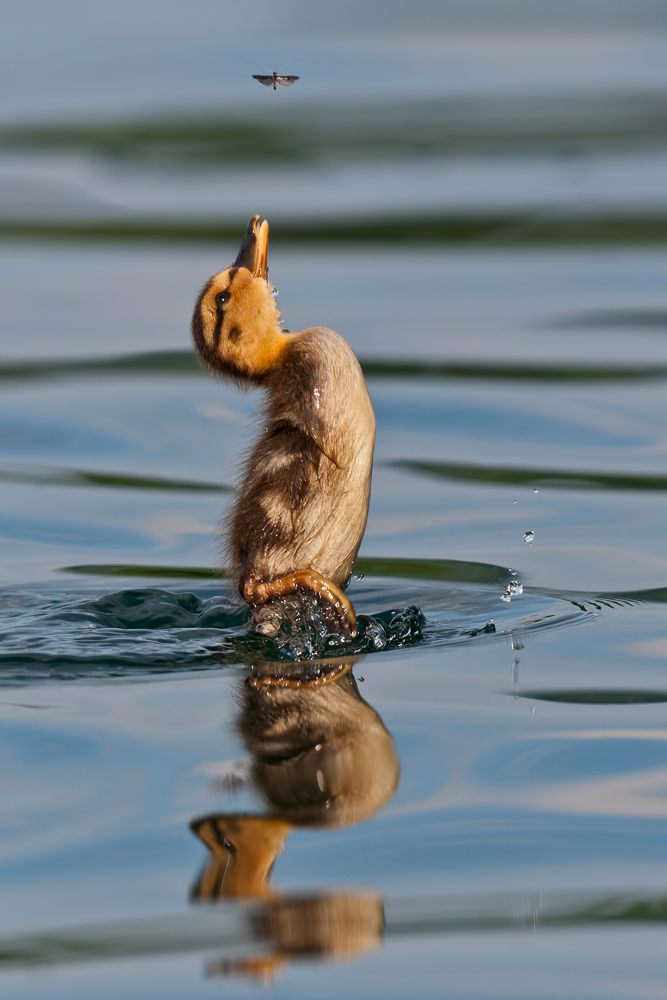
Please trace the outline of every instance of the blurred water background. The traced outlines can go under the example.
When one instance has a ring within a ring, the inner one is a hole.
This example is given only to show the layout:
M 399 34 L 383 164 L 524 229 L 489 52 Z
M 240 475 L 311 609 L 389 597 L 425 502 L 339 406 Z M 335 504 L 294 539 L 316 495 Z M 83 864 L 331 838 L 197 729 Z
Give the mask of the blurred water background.
M 304 2 L 300 0 L 143 0 L 142 4 L 30 0 L 5 6 L 0 44 L 0 790 L 0 982 L 7 997 L 244 996 L 270 989 L 277 998 L 666 997 L 667 865 L 667 537 L 664 530 L 667 483 L 667 8 L 656 0 L 450 0 Z M 219 535 L 240 456 L 255 432 L 256 398 L 204 376 L 191 351 L 187 324 L 202 282 L 233 259 L 248 218 L 257 212 L 271 221 L 270 267 L 287 328 L 324 324 L 344 334 L 361 360 L 379 418 L 370 522 L 350 590 L 362 626 L 357 641 L 342 646 L 298 631 L 267 642 L 247 632 L 247 616 L 219 571 Z M 299 715 L 291 790 L 307 814 L 276 804 L 263 711 L 247 706 L 249 667 L 317 656 L 343 667 L 340 678 L 284 706 Z M 230 893 L 229 879 L 242 838 L 292 830 L 268 889 Z M 294 87 L 273 93 L 251 79 L 265 68 L 302 77 Z M 310 761 L 320 745 L 329 753 L 329 770 Z

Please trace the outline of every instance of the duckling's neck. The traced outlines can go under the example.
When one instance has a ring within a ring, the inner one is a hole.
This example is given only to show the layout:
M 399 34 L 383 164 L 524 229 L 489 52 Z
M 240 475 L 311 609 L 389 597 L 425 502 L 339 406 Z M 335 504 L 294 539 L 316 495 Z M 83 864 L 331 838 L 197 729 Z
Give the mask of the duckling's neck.
M 285 333 L 277 325 L 268 328 L 257 344 L 252 361 L 255 369 L 263 382 L 275 370 L 284 354 L 290 339 L 290 335 Z
M 227 374 L 242 381 L 247 381 L 258 386 L 267 387 L 279 369 L 292 335 L 284 331 L 277 325 L 272 324 L 246 341 L 240 339 L 240 349 L 235 357 L 228 360 L 217 366 Z M 231 327 L 230 338 L 234 337 L 235 330 L 240 328 Z

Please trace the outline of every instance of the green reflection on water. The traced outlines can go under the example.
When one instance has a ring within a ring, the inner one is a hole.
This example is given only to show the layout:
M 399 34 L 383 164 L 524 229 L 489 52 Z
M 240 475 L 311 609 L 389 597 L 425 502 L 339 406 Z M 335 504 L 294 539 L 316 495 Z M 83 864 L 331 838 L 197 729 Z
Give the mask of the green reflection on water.
M 238 954 L 239 947 L 255 948 L 258 935 L 255 930 L 264 914 L 270 911 L 271 903 L 233 903 L 195 907 L 189 913 L 64 929 L 56 932 L 33 933 L 0 939 L 0 968 L 57 964 L 166 953 L 174 954 L 215 949 L 216 954 Z M 538 928 L 555 928 L 573 926 L 592 926 L 610 923 L 664 923 L 667 919 L 667 896 L 623 892 L 613 895 L 538 893 L 507 896 L 483 895 L 454 899 L 434 896 L 384 902 L 384 937 L 389 938 L 500 930 L 533 932 Z M 336 893 L 309 897 L 324 902 L 336 899 Z
M 473 583 L 506 584 L 512 577 L 509 569 L 492 564 L 454 560 L 433 560 L 398 558 L 364 557 L 356 559 L 355 572 L 376 576 Z
M 32 485 L 50 485 L 72 487 L 90 486 L 140 490 L 183 492 L 227 492 L 231 490 L 229 486 L 208 482 L 121 473 L 80 470 L 34 465 L 0 465 L 0 482 L 22 483 Z
M 424 361 L 407 359 L 359 359 L 366 377 L 403 377 L 433 379 L 475 379 L 497 381 L 577 382 L 605 382 L 659 379 L 667 376 L 667 366 L 652 364 L 619 366 L 569 363 L 530 363 L 496 361 L 492 363 L 459 361 L 455 362 Z
M 499 381 L 576 382 L 606 382 L 660 379 L 667 377 L 667 364 L 618 365 L 531 363 L 511 362 L 442 361 L 404 358 L 386 359 L 361 357 L 360 362 L 365 375 L 370 378 L 457 379 L 475 379 Z M 85 377 L 134 376 L 166 377 L 173 376 L 199 376 L 205 373 L 191 350 L 171 350 L 98 358 L 75 358 L 63 360 L 24 360 L 0 362 L 0 381 L 25 381 Z
M 348 105 L 320 102 L 315 106 L 272 107 L 271 117 L 252 107 L 232 115 L 194 109 L 186 116 L 176 114 L 127 119 L 7 125 L 0 130 L 0 150 L 38 153 L 65 152 L 139 163 L 224 165 L 245 163 L 302 164 L 361 162 L 419 156 L 424 157 L 559 154 L 574 158 L 581 153 L 664 147 L 667 100 L 663 92 L 584 93 L 520 95 L 482 95 L 414 100 L 384 100 Z
M 626 309 L 594 310 L 556 319 L 542 325 L 544 329 L 561 329 L 566 330 L 575 329 L 598 330 L 635 329 L 645 331 L 667 331 L 667 309 Z
M 60 571 L 83 575 L 118 576 L 139 577 L 166 578 L 218 579 L 226 576 L 225 570 L 203 567 L 185 567 L 115 564 L 91 564 L 62 567 Z
M 358 220 L 277 221 L 272 230 L 272 244 L 322 244 L 467 245 L 475 247 L 568 246 L 586 245 L 603 246 L 661 245 L 667 243 L 667 215 L 657 210 L 650 213 L 589 214 L 512 212 L 508 213 L 434 214 Z M 224 220 L 205 221 L 199 218 L 183 219 L 108 219 L 100 218 L 49 220 L 28 219 L 0 220 L 0 237 L 14 239 L 116 242 L 195 243 L 240 241 L 245 225 Z
M 505 584 L 512 578 L 509 569 L 491 564 L 451 560 L 426 560 L 397 558 L 363 557 L 355 562 L 355 572 L 374 576 L 476 583 Z M 214 579 L 225 576 L 225 570 L 200 567 L 179 567 L 112 564 L 92 564 L 63 567 L 61 571 L 85 575 L 162 577 Z
M 202 375 L 202 370 L 191 350 L 172 350 L 168 351 L 149 352 L 106 358 L 88 358 L 7 361 L 0 363 L 0 380 L 39 380 L 44 379 L 82 376 L 137 375 Z
M 667 691 L 631 690 L 627 689 L 609 690 L 582 689 L 562 690 L 527 690 L 507 692 L 512 696 L 527 699 L 569 704 L 612 705 L 625 705 L 650 704 L 667 702 Z
M 502 485 L 523 485 L 543 488 L 630 491 L 667 491 L 667 475 L 606 473 L 499 467 L 484 467 L 464 464 L 427 462 L 406 460 L 387 461 L 389 466 L 438 478 L 457 481 Z

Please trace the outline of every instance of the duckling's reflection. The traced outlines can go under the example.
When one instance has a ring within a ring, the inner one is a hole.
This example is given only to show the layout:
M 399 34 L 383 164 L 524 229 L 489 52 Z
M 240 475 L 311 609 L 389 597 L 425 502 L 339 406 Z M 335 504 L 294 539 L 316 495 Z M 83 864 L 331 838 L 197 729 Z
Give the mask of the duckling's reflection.
M 351 658 L 326 664 L 291 665 L 291 675 L 272 675 L 272 667 L 253 668 L 253 674 L 243 685 L 238 726 L 253 760 L 253 778 L 269 804 L 269 815 L 219 814 L 193 821 L 191 828 L 210 850 L 210 857 L 191 894 L 194 899 L 207 901 L 248 898 L 264 901 L 254 915 L 254 933 L 269 951 L 262 956 L 209 965 L 211 975 L 242 973 L 268 980 L 291 957 L 302 955 L 344 958 L 361 953 L 381 943 L 384 918 L 381 898 L 373 893 L 350 892 L 284 899 L 270 886 L 271 870 L 292 828 L 338 828 L 355 824 L 371 816 L 394 795 L 401 770 L 394 742 L 378 714 L 362 699 L 351 669 L 355 661 Z

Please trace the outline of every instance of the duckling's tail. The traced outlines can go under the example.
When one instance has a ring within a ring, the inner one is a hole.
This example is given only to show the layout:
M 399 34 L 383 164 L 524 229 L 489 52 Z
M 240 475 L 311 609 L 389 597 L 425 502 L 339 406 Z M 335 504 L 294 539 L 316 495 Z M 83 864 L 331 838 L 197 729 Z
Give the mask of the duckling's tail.
M 353 637 L 357 634 L 354 608 L 341 589 L 314 570 L 301 570 L 267 582 L 248 580 L 243 584 L 243 596 L 248 605 L 265 604 L 277 597 L 311 591 L 334 607 L 346 631 Z

